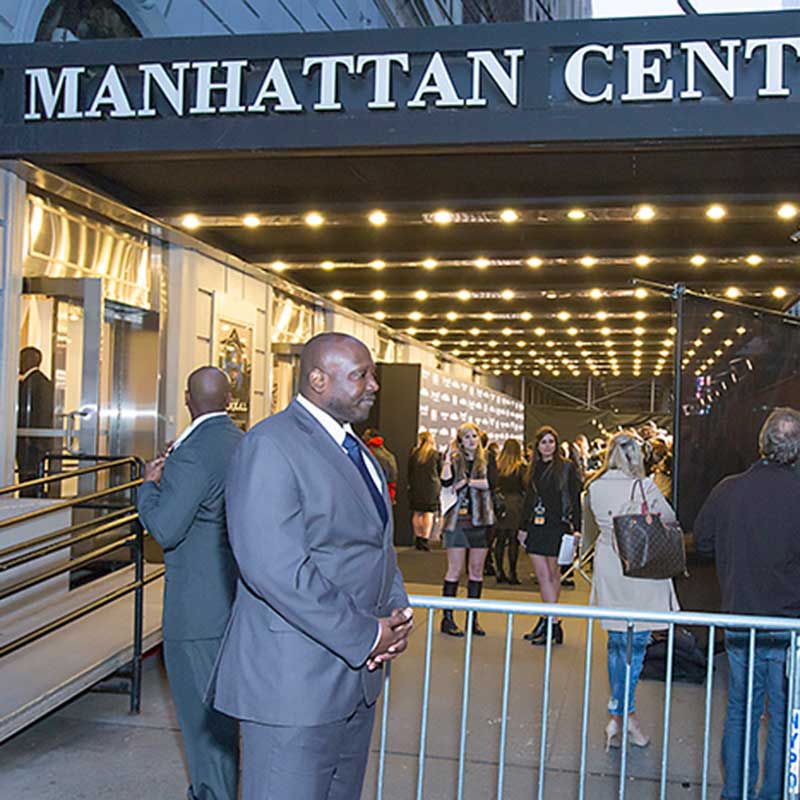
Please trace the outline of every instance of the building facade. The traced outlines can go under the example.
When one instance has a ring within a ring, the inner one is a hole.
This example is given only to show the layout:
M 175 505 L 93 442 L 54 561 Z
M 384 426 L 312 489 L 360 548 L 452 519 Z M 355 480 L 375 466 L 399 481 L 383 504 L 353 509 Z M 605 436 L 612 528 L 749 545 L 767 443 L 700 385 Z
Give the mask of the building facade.
M 65 41 L 100 38 L 218 35 L 235 35 L 436 26 L 475 23 L 569 19 L 591 16 L 591 0 L 211 0 L 199 3 L 194 0 L 98 0 L 88 3 L 83 0 L 32 0 L 22 3 L 12 0 L 1 0 L 0 5 L 0 42 Z

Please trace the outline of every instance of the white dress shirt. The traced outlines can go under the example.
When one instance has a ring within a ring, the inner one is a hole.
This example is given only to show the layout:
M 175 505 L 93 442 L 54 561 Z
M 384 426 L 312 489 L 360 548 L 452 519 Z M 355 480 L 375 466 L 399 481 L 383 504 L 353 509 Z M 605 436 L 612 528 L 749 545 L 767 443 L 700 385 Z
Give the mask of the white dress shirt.
M 329 414 L 298 393 L 296 397 L 299 404 L 313 416 L 333 439 L 347 457 L 347 451 L 344 446 L 345 437 L 348 433 L 355 436 L 349 423 L 342 425 Z M 364 461 L 371 477 L 382 494 L 382 483 L 371 460 L 365 457 Z M 373 651 L 381 639 L 381 629 L 379 625 L 373 646 Z
M 204 422 L 212 418 L 227 415 L 226 411 L 222 411 L 218 412 L 210 412 L 199 416 L 193 420 L 189 426 L 187 426 L 169 448 L 169 453 L 174 452 L 192 432 Z
M 306 398 L 301 394 L 297 394 L 297 400 L 323 427 L 341 449 L 343 453 L 347 454 L 344 444 L 347 433 L 357 438 L 349 423 L 342 425 L 329 414 Z M 364 461 L 368 471 L 378 489 L 382 492 L 382 482 L 371 459 L 364 456 Z

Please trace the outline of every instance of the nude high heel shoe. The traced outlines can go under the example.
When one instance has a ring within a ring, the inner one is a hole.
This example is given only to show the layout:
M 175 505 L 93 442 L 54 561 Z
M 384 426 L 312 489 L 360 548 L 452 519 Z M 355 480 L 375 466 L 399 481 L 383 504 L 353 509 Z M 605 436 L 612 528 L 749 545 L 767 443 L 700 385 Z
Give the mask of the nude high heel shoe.
M 609 721 L 605 729 L 605 751 L 609 752 L 610 748 L 620 748 L 620 741 L 621 727 L 617 719 L 612 717 Z
M 648 746 L 650 743 L 650 739 L 642 731 L 636 718 L 629 716 L 628 721 L 628 739 L 632 745 L 643 748 Z

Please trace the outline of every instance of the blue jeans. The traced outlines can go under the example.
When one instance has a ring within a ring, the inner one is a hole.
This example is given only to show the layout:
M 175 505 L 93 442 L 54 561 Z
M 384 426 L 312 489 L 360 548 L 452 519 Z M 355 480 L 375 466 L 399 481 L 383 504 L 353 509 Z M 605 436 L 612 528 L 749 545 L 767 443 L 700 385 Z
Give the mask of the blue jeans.
M 789 637 L 787 633 L 757 633 L 753 672 L 753 686 L 750 737 L 748 788 L 747 797 L 762 800 L 779 800 L 783 795 L 787 697 L 786 660 Z M 738 800 L 742 795 L 749 652 L 749 632 L 725 631 L 725 642 L 729 666 L 729 677 L 727 711 L 722 743 L 722 758 L 725 775 L 722 797 Z M 757 796 L 755 788 L 759 773 L 758 742 L 758 731 L 767 696 L 769 700 L 769 719 L 762 785 Z
M 610 714 L 622 716 L 624 712 L 624 698 L 626 663 L 627 639 L 628 635 L 626 631 L 609 631 L 607 648 L 610 695 L 608 710 Z M 633 632 L 632 639 L 631 668 L 629 691 L 629 713 L 633 713 L 635 709 L 635 691 L 642 668 L 646 649 L 650 639 L 650 631 Z

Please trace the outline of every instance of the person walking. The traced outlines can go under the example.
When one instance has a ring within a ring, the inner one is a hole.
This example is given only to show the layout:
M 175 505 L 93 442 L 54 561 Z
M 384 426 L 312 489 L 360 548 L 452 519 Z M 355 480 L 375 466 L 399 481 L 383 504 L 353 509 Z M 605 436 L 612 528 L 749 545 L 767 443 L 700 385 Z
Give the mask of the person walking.
M 229 538 L 241 574 L 234 605 L 210 687 L 216 708 L 241 720 L 242 762 L 242 800 L 352 800 L 361 796 L 377 699 L 382 685 L 381 665 L 403 653 L 414 621 L 394 551 L 391 505 L 382 469 L 353 432 L 352 425 L 367 419 L 379 388 L 370 351 L 361 341 L 343 333 L 322 333 L 307 341 L 300 357 L 299 393 L 287 409 L 262 421 L 248 432 L 234 456 L 226 486 Z
M 520 527 L 525 491 L 525 477 L 527 468 L 522 456 L 522 446 L 519 440 L 511 438 L 505 441 L 497 462 L 497 481 L 495 489 L 495 507 L 496 511 L 495 534 L 495 558 L 497 573 L 497 583 L 520 584 L 517 572 L 519 545 L 517 535 Z M 504 563 L 506 550 L 508 551 L 509 569 L 506 574 Z M 498 513 L 498 507 L 503 513 Z
M 484 560 L 488 551 L 487 531 L 494 523 L 494 513 L 491 493 L 496 483 L 496 463 L 489 461 L 486 450 L 481 444 L 479 427 L 471 423 L 464 423 L 457 430 L 455 446 L 445 452 L 441 478 L 442 486 L 454 488 L 456 500 L 450 508 L 443 511 L 443 537 L 447 555 L 447 569 L 443 586 L 443 597 L 455 597 L 469 551 L 468 576 L 468 598 L 480 599 L 482 593 Z M 441 625 L 441 633 L 460 637 L 465 635 L 454 621 L 452 610 L 444 610 Z M 472 620 L 472 634 L 484 637 L 485 632 L 478 622 L 478 615 L 474 612 Z
M 236 720 L 215 710 L 203 699 L 234 599 L 238 571 L 227 538 L 224 490 L 229 464 L 243 435 L 226 413 L 231 391 L 225 373 L 211 366 L 197 369 L 188 377 L 185 401 L 193 420 L 165 454 L 147 463 L 136 506 L 143 525 L 164 550 L 165 578 L 163 613 L 163 649 L 168 678 L 180 727 L 191 781 L 188 793 L 189 800 L 236 800 L 238 792 L 238 726 Z
M 786 407 L 775 409 L 764 422 L 758 437 L 760 457 L 746 472 L 725 478 L 713 489 L 696 518 L 693 530 L 695 546 L 700 554 L 715 558 L 722 597 L 723 613 L 800 618 L 800 521 L 800 477 L 796 468 L 800 461 L 800 411 Z M 729 667 L 727 708 L 722 743 L 722 759 L 724 771 L 723 798 L 742 798 L 745 740 L 750 739 L 747 797 L 756 797 L 755 788 L 759 773 L 758 730 L 766 702 L 769 710 L 762 780 L 757 800 L 778 800 L 783 797 L 787 700 L 786 663 L 789 633 L 760 631 L 756 634 L 754 660 L 749 658 L 750 636 L 748 630 L 730 629 L 725 632 L 725 646 Z M 748 681 L 752 667 L 752 694 L 751 725 L 747 731 Z
M 599 471 L 591 478 L 583 495 L 583 532 L 586 539 L 595 541 L 592 591 L 589 603 L 605 608 L 635 609 L 641 611 L 669 611 L 680 610 L 672 579 L 656 580 L 625 577 L 614 543 L 613 518 L 622 513 L 633 497 L 638 499 L 643 493 L 650 511 L 668 525 L 676 520 L 674 512 L 651 478 L 646 476 L 642 449 L 636 437 L 625 432 L 613 435 L 607 446 L 604 462 Z M 601 620 L 601 625 L 608 633 L 607 656 L 610 697 L 608 704 L 609 719 L 605 729 L 606 749 L 620 746 L 625 698 L 624 692 L 628 644 L 628 626 L 623 620 Z M 636 714 L 635 693 L 651 632 L 668 627 L 665 623 L 635 622 L 633 628 L 631 647 L 631 664 L 628 700 L 628 739 L 635 747 L 646 747 L 650 740 L 642 731 Z
M 412 526 L 415 537 L 415 547 L 419 550 L 428 550 L 435 517 L 440 505 L 442 456 L 437 450 L 433 435 L 426 431 L 420 433 L 416 447 L 412 450 L 409 458 L 407 471 L 410 508 L 412 512 Z
M 529 555 L 539 584 L 542 600 L 546 603 L 558 603 L 561 587 L 561 575 L 557 559 L 563 535 L 580 530 L 580 486 L 573 463 L 562 455 L 557 431 L 549 426 L 542 426 L 535 434 L 533 459 L 526 474 L 526 491 L 518 536 Z M 534 645 L 545 645 L 547 637 L 547 620 L 541 616 L 536 625 L 524 638 Z M 554 644 L 562 644 L 564 636 L 561 621 L 553 619 L 552 635 Z

